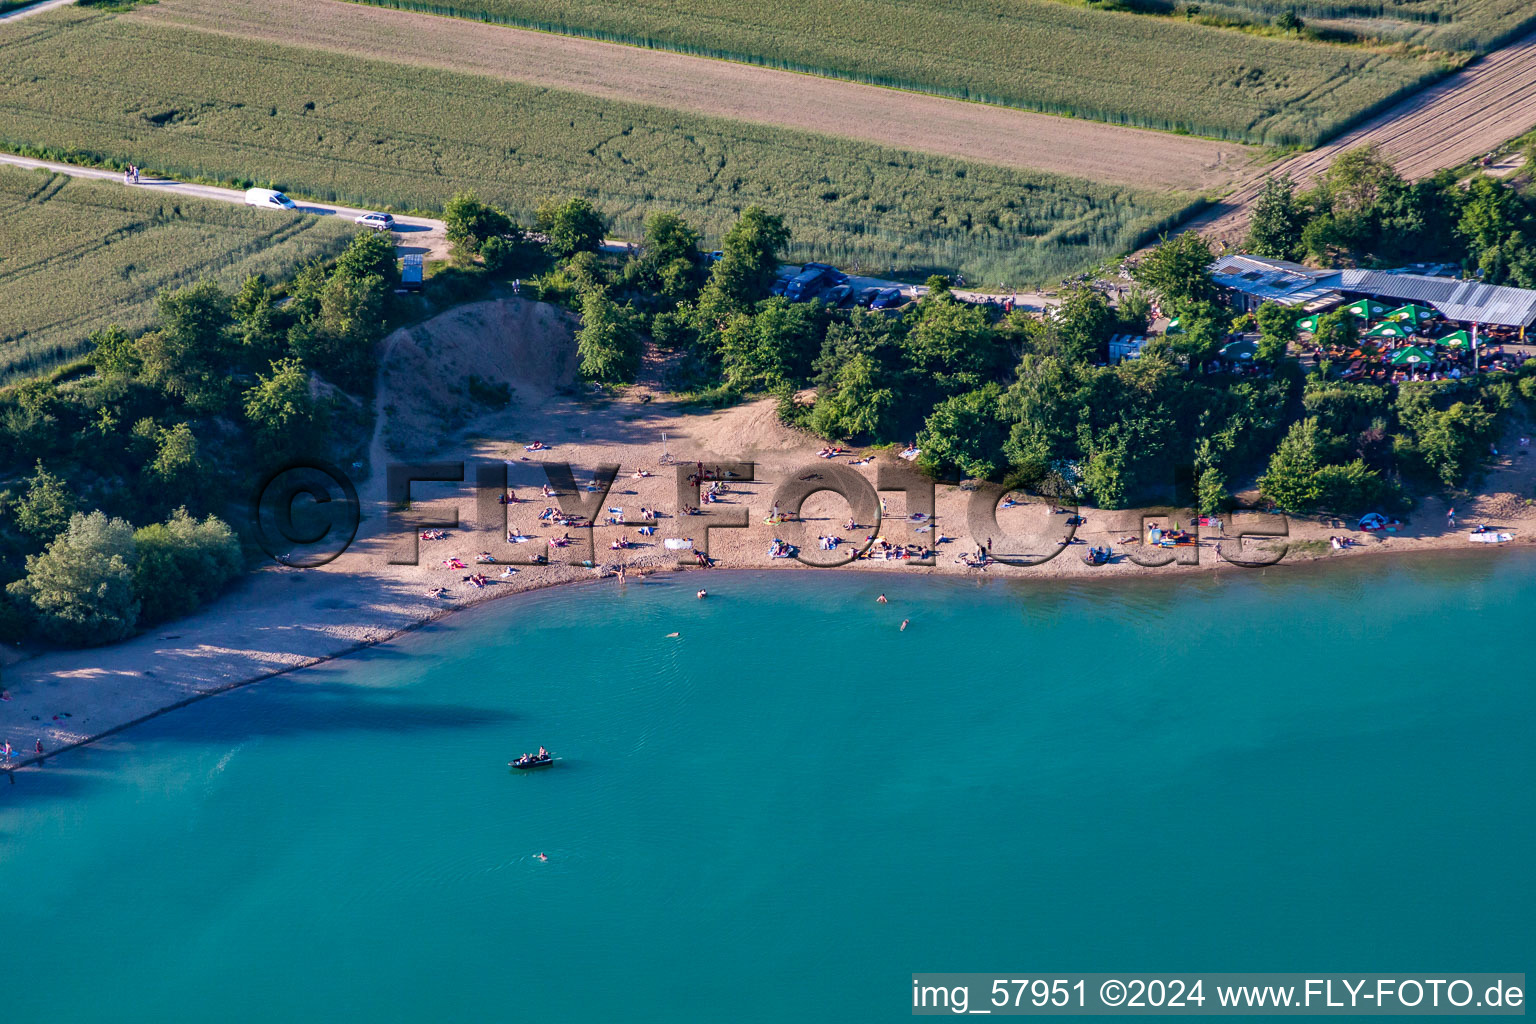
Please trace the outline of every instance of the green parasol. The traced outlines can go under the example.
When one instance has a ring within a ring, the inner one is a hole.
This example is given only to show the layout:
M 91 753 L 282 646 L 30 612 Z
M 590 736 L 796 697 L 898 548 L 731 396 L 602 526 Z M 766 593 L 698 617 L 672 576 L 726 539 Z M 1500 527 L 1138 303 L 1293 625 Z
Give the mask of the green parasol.
M 1436 310 L 1410 303 L 1385 313 L 1384 319 L 1389 321 L 1405 323 L 1413 327 L 1419 327 L 1427 320 L 1437 315 Z
M 1384 322 L 1364 333 L 1364 337 L 1400 339 L 1408 337 L 1413 331 L 1407 324 L 1392 322 Z
M 1431 356 L 1418 346 L 1409 346 L 1392 354 L 1390 361 L 1393 366 L 1414 365 L 1431 362 Z
M 1350 304 L 1344 308 L 1349 313 L 1360 319 L 1373 320 L 1381 318 L 1386 311 L 1386 307 L 1382 304 L 1373 300 L 1363 299 Z
M 1220 350 L 1220 355 L 1225 359 L 1237 361 L 1246 360 L 1250 361 L 1255 358 L 1257 351 L 1257 344 L 1250 340 L 1242 339 L 1228 344 Z

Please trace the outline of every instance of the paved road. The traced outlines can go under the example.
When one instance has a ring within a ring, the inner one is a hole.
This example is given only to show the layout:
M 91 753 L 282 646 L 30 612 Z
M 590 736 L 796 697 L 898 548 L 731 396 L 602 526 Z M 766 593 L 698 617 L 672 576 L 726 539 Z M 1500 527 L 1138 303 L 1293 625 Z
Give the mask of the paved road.
M 73 3 L 75 0 L 42 0 L 29 6 L 16 9 L 0 14 L 0 22 L 24 18 Z
M 130 188 L 147 189 L 210 200 L 239 204 L 244 204 L 244 192 L 235 189 L 188 183 L 161 177 L 142 177 L 137 185 L 126 185 L 120 172 L 104 169 L 79 166 L 0 153 L 0 163 L 30 169 L 42 169 L 75 177 L 112 181 Z M 448 250 L 443 221 L 426 218 L 397 216 L 394 235 L 399 254 L 424 254 L 431 258 L 447 258 Z M 338 205 L 296 200 L 298 211 L 314 215 L 344 217 L 350 220 L 367 211 Z
M 1426 89 L 1416 92 L 1369 122 L 1322 147 L 1291 157 L 1265 170 L 1187 225 L 1212 237 L 1238 245 L 1246 233 L 1252 202 L 1259 196 L 1265 174 L 1288 174 L 1301 185 L 1309 184 L 1345 150 L 1372 143 L 1394 160 L 1401 174 L 1414 181 L 1443 169 L 1455 167 L 1485 154 L 1536 125 L 1536 33 L 1531 33 Z
M 244 204 L 244 192 L 235 189 L 190 183 L 162 177 L 142 177 L 137 185 L 126 185 L 120 172 L 0 153 L 0 164 L 30 169 L 40 169 L 76 177 L 114 182 L 129 188 L 148 189 L 216 201 Z M 394 235 L 399 254 L 421 253 L 432 259 L 446 259 L 449 254 L 443 221 L 428 218 L 397 216 Z M 361 209 L 309 201 L 297 201 L 297 210 L 308 214 L 342 216 L 350 220 L 366 212 Z M 891 280 L 859 276 L 848 281 L 857 289 L 868 287 L 896 287 L 913 297 L 926 292 L 924 288 Z M 1047 300 L 1040 295 L 1017 293 L 1016 302 L 1022 308 L 1042 309 Z M 956 291 L 956 296 L 967 301 L 983 302 L 996 297 L 976 292 Z M 604 242 L 604 248 L 611 251 L 624 251 L 630 243 L 611 239 Z

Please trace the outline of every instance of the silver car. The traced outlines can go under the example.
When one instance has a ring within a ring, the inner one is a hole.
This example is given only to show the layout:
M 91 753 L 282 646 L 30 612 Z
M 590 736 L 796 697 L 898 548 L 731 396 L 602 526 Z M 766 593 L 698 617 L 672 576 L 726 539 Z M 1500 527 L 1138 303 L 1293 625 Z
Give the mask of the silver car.
M 356 217 L 353 221 L 358 225 L 378 231 L 393 231 L 395 222 L 392 215 L 385 213 L 369 212 Z

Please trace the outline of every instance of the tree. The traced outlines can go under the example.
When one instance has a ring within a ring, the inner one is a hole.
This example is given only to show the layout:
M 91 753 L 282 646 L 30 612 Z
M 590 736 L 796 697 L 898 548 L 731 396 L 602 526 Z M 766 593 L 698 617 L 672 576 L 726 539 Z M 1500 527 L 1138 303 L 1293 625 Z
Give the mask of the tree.
M 728 311 L 742 309 L 766 296 L 777 276 L 780 251 L 788 245 L 790 235 L 779 216 L 769 214 L 759 207 L 753 206 L 746 209 L 722 240 L 722 257 L 714 264 L 709 282 L 699 302 L 701 314 L 716 320 Z
M 1319 507 L 1339 513 L 1359 513 L 1380 505 L 1387 489 L 1380 475 L 1369 468 L 1363 460 L 1357 459 L 1349 463 L 1320 466 L 1313 477 Z
M 826 326 L 825 318 L 817 304 L 792 303 L 783 298 L 774 298 L 761 303 L 756 314 L 738 313 L 731 315 L 719 337 L 722 374 L 726 383 L 740 391 L 780 389 L 808 377 L 814 360 L 821 349 Z
M 1331 212 L 1336 216 L 1342 213 L 1361 213 L 1375 206 L 1387 189 L 1404 183 L 1392 164 L 1374 145 L 1370 144 L 1347 151 L 1339 156 L 1322 176 L 1317 190 Z
M 1082 285 L 1066 292 L 1056 310 L 1048 315 L 1048 326 L 1055 342 L 1054 351 L 1068 359 L 1091 362 L 1098 360 L 1119 321 L 1105 297 L 1096 290 Z
M 188 423 L 179 422 L 170 428 L 161 430 L 157 439 L 157 452 L 147 470 L 160 494 L 168 492 L 182 497 L 196 486 L 199 466 L 197 439 Z
M 645 222 L 645 239 L 639 254 L 625 271 L 627 279 L 651 289 L 661 298 L 673 303 L 694 297 L 703 281 L 703 255 L 700 249 L 701 237 L 682 217 L 669 212 L 658 212 L 650 215 Z
M 1279 15 L 1275 22 L 1276 26 L 1287 32 L 1300 33 L 1304 26 L 1303 20 L 1299 17 L 1294 9 L 1289 9 Z
M 1209 245 L 1197 232 L 1188 231 L 1183 234 L 1163 241 L 1142 259 L 1135 271 L 1136 279 L 1159 293 L 1167 304 L 1176 307 L 1185 302 L 1213 301 L 1219 293 L 1209 269 L 1214 258 Z
M 1428 382 L 1409 383 L 1399 387 L 1397 410 L 1402 432 L 1394 438 L 1394 450 L 1444 487 L 1453 488 L 1461 485 L 1478 467 L 1497 430 L 1497 420 L 1493 412 L 1478 401 L 1453 401 L 1445 411 L 1436 408 L 1437 389 Z
M 1318 455 L 1319 443 L 1317 421 L 1309 418 L 1292 424 L 1288 432 L 1271 457 L 1267 471 L 1258 481 L 1261 494 L 1283 510 L 1290 512 L 1306 512 L 1315 507 L 1319 498 L 1318 482 L 1315 478 L 1320 462 Z
M 632 381 L 638 371 L 641 351 L 640 340 L 626 309 L 618 306 L 603 290 L 595 289 L 585 293 L 582 304 L 582 326 L 577 333 L 577 346 L 581 361 L 579 371 L 584 379 L 606 383 L 622 383 Z
M 1255 204 L 1246 247 L 1250 253 L 1271 258 L 1293 260 L 1300 253 L 1302 231 L 1305 224 L 1305 212 L 1296 199 L 1294 184 L 1288 175 L 1266 177 L 1263 189 Z
M 141 337 L 140 344 L 145 379 L 168 393 L 182 398 L 196 411 L 214 411 L 224 403 L 229 387 L 229 372 L 234 353 L 230 299 L 215 282 L 206 279 L 177 290 L 160 293 L 155 302 L 160 328 Z
M 230 527 L 212 515 L 199 522 L 180 507 L 163 523 L 145 526 L 134 533 L 133 538 L 138 557 L 134 568 L 133 585 L 141 606 L 139 622 L 148 625 L 187 615 L 215 596 L 241 571 L 242 561 L 239 543 Z
M 935 473 L 946 475 L 956 472 L 969 478 L 990 478 L 1000 469 L 999 458 L 1007 427 L 999 417 L 1000 387 L 993 383 L 983 388 L 946 399 L 934 408 L 917 439 L 921 452 L 919 459 L 923 467 Z
M 260 367 L 281 356 L 287 347 L 287 334 L 282 314 L 272 290 L 260 275 L 251 275 L 246 278 L 232 301 L 232 313 L 243 353 L 242 362 L 248 367 Z
M 869 439 L 877 441 L 890 437 L 894 428 L 898 394 L 877 360 L 868 353 L 857 353 L 838 368 L 835 384 L 828 393 L 818 395 L 810 420 L 812 430 L 824 437 L 838 439 Z
M 1272 301 L 1265 301 L 1255 312 L 1255 320 L 1260 333 L 1256 356 L 1260 360 L 1275 364 L 1287 355 L 1289 345 L 1295 340 L 1297 332 L 1295 312 Z
M 76 500 L 63 479 L 47 470 L 39 459 L 25 495 L 15 506 L 14 513 L 16 524 L 22 532 L 40 542 L 51 540 L 67 526 L 76 510 Z
M 1224 316 L 1227 312 L 1213 301 L 1185 301 L 1178 309 L 1182 332 L 1167 336 L 1174 351 L 1185 358 L 1194 367 L 1213 358 L 1216 354 L 1225 333 Z
M 398 280 L 399 273 L 394 241 L 387 231 L 362 231 L 355 236 L 341 255 L 337 258 L 333 274 L 360 280 L 377 275 L 391 288 Z
M 92 347 L 91 361 L 97 373 L 103 376 L 130 377 L 137 373 L 140 367 L 140 361 L 136 340 L 128 336 L 118 324 L 112 324 L 89 335 L 88 339 Z
M 482 202 L 474 191 L 456 192 L 444 207 L 445 234 L 452 247 L 455 260 L 462 262 L 478 254 L 484 242 L 490 238 L 510 235 L 516 230 L 509 217 L 498 209 Z
M 574 196 L 562 204 L 551 201 L 541 206 L 537 212 L 537 228 L 547 236 L 546 248 L 554 255 L 561 258 L 568 257 L 580 252 L 598 252 L 601 248 L 606 228 L 604 218 L 588 199 Z
M 1314 335 L 1314 340 L 1317 345 L 1324 348 L 1336 347 L 1348 349 L 1354 345 L 1358 336 L 1358 322 L 1353 315 L 1341 308 L 1320 316 Z
M 945 296 L 922 303 L 902 345 L 908 361 L 924 383 L 943 395 L 956 395 L 979 388 L 1000 368 L 997 364 L 1003 353 L 981 307 Z
M 1201 473 L 1197 482 L 1197 502 L 1200 513 L 1206 515 L 1219 515 L 1229 507 L 1231 499 L 1224 474 L 1218 468 L 1210 467 Z
M 256 384 L 244 393 L 244 412 L 255 428 L 262 448 L 277 453 L 297 452 L 316 439 L 320 417 L 319 411 L 311 395 L 308 374 L 299 360 L 291 358 L 272 362 L 270 375 L 258 375 Z
M 485 266 L 490 271 L 494 273 L 506 270 L 518 256 L 518 245 L 504 236 L 494 236 L 483 241 L 480 247 L 480 253 Z
M 132 527 L 123 519 L 110 519 L 99 510 L 89 514 L 75 513 L 66 531 L 60 534 L 42 554 L 26 558 L 26 577 L 9 585 L 8 592 L 29 602 L 45 632 L 61 642 L 83 646 L 108 643 L 133 634 L 140 608 L 133 584 L 137 556 Z
M 358 277 L 333 273 L 318 293 L 318 309 L 290 331 L 290 342 L 295 353 L 308 365 L 343 387 L 355 390 L 366 390 L 374 374 L 376 345 L 384 332 L 385 281 L 377 275 Z

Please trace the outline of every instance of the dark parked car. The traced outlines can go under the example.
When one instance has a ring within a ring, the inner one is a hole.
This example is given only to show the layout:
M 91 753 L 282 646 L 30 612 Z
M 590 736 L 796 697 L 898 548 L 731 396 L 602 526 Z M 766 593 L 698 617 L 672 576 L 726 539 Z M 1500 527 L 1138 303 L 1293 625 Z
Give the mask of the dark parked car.
M 853 294 L 853 288 L 845 283 L 830 288 L 822 297 L 825 302 L 833 306 L 842 306 L 850 300 Z
M 847 283 L 849 276 L 836 268 L 826 264 L 812 262 L 803 265 L 802 271 L 813 270 L 821 270 L 828 274 L 832 285 L 839 285 Z
M 844 284 L 847 280 L 847 275 L 828 265 L 815 262 L 804 264 L 799 274 L 792 278 L 784 294 L 792 301 L 807 301 L 814 298 L 826 289 Z
M 775 296 L 783 296 L 789 283 L 789 279 L 781 277 L 775 280 L 770 287 L 770 295 Z
M 906 300 L 899 288 L 889 288 L 880 290 L 868 308 L 876 310 L 894 309 L 904 304 Z
M 868 309 L 880 293 L 881 289 L 874 287 L 868 287 L 859 291 L 855 301 L 855 305 Z

